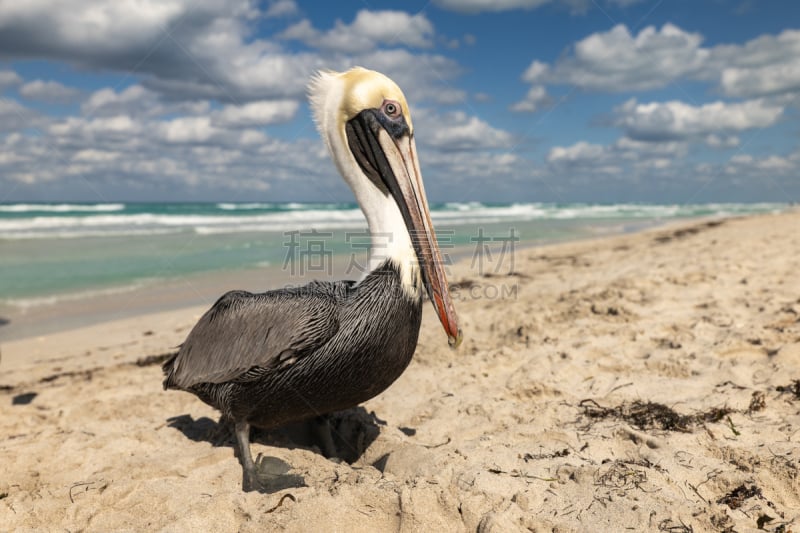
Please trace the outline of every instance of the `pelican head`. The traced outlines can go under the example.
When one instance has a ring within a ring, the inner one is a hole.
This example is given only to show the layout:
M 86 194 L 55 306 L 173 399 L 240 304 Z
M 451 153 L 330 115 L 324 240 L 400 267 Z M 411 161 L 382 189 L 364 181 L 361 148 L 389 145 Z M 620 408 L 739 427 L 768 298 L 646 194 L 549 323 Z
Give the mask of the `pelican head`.
M 310 100 L 316 123 L 338 169 L 353 191 L 366 217 L 373 237 L 372 262 L 394 260 L 400 269 L 403 286 L 410 296 L 421 296 L 420 280 L 425 288 L 453 347 L 460 343 L 461 336 L 427 202 L 418 161 L 411 116 L 403 93 L 393 81 L 381 73 L 357 67 L 342 73 L 327 71 L 318 73 L 309 86 Z M 381 241 L 377 251 L 376 235 L 388 236 L 389 242 Z

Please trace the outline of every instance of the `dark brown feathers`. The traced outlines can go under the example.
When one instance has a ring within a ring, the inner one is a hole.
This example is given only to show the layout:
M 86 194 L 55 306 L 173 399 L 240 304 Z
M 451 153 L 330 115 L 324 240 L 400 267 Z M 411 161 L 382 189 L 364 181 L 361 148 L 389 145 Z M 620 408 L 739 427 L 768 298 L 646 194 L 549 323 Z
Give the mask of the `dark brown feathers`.
M 187 389 L 199 383 L 221 383 L 237 378 L 253 367 L 268 368 L 284 365 L 289 361 L 294 361 L 314 351 L 330 339 L 339 328 L 338 309 L 330 291 L 325 291 L 322 283 L 314 283 L 301 288 L 285 289 L 258 294 L 241 291 L 234 291 L 224 294 L 197 323 L 182 346 L 177 356 L 163 365 L 166 375 L 164 382 L 165 388 Z

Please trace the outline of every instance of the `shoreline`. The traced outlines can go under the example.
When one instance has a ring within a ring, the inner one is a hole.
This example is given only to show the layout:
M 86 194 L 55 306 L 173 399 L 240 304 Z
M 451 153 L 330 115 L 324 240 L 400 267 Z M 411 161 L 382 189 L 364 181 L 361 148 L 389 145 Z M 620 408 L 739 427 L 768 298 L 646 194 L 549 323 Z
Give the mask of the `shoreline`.
M 354 256 L 359 264 L 366 264 L 366 253 L 360 250 L 354 255 L 344 252 L 334 253 L 330 267 L 301 276 L 288 272 L 280 263 L 268 266 L 248 267 L 203 272 L 156 280 L 152 282 L 140 281 L 128 285 L 104 287 L 71 294 L 60 294 L 27 298 L 31 305 L 0 305 L 0 318 L 6 322 L 0 324 L 0 343 L 52 334 L 82 327 L 155 313 L 203 306 L 210 307 L 221 295 L 230 290 L 245 290 L 256 292 L 273 289 L 290 284 L 303 284 L 315 279 L 357 279 L 360 272 L 347 272 L 349 259 Z M 580 237 L 538 237 L 526 238 L 516 244 L 516 253 L 532 248 L 570 242 L 602 239 L 610 236 L 630 234 L 675 224 L 685 224 L 708 217 L 698 217 L 689 219 L 667 220 L 648 219 L 592 222 Z M 474 252 L 474 245 L 457 244 L 443 251 L 455 263 L 468 259 Z M 535 227 L 529 221 L 517 223 L 528 228 Z M 492 250 L 498 252 L 501 245 L 495 245 Z

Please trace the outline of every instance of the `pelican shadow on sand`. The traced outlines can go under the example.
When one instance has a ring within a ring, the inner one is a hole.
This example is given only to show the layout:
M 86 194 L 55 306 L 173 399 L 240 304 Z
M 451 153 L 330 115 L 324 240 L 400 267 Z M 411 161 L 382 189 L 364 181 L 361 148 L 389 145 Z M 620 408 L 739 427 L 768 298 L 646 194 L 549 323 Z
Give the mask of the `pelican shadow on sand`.
M 271 429 L 253 428 L 251 440 L 260 444 L 278 448 L 293 449 L 299 448 L 311 450 L 333 461 L 351 464 L 359 460 L 364 453 L 379 435 L 381 426 L 386 426 L 386 422 L 377 417 L 374 412 L 369 412 L 362 406 L 353 408 L 312 419 L 291 423 L 279 428 Z M 167 418 L 167 426 L 178 430 L 193 442 L 207 442 L 216 447 L 231 447 L 238 456 L 233 424 L 222 419 L 215 421 L 207 417 L 193 418 L 189 413 Z M 299 475 L 288 476 L 282 475 L 274 481 L 280 483 L 281 487 L 270 487 L 271 491 L 306 485 Z M 329 426 L 332 443 L 327 442 L 326 434 L 319 429 L 326 424 Z M 279 459 L 275 466 L 276 470 L 282 470 Z

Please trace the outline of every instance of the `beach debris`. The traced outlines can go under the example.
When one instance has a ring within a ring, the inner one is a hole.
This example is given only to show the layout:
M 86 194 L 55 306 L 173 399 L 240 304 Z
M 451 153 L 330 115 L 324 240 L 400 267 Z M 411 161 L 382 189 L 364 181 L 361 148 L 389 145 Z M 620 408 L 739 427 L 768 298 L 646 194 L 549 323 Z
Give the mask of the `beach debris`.
M 754 391 L 752 394 L 751 400 L 746 413 L 752 413 L 763 410 L 766 406 L 766 394 L 762 391 Z
M 682 348 L 682 344 L 675 340 L 667 338 L 654 338 L 652 339 L 656 344 L 659 348 L 666 349 L 674 350 Z
M 265 514 L 269 514 L 273 512 L 282 506 L 283 502 L 287 499 L 291 500 L 291 501 L 296 503 L 297 501 L 296 497 L 290 493 L 287 493 L 282 496 L 276 505 L 269 509 L 265 511 Z
M 679 523 L 675 523 L 670 517 L 661 521 L 658 526 L 658 530 L 667 532 L 688 533 L 693 533 L 694 531 L 693 526 L 684 524 L 679 518 Z
M 764 525 L 768 524 L 774 520 L 774 517 L 771 517 L 765 514 L 761 514 L 757 520 L 757 525 L 758 529 L 764 529 Z
M 519 458 L 523 459 L 527 464 L 528 461 L 535 460 L 550 459 L 554 458 L 565 457 L 570 454 L 570 450 L 566 448 L 549 453 L 542 453 L 536 454 L 526 453 Z
M 26 392 L 28 393 L 23 393 L 15 395 L 12 399 L 12 405 L 27 405 L 31 403 L 35 399 L 38 394 L 37 392 Z
M 616 307 L 610 306 L 603 308 L 593 303 L 590 309 L 593 314 L 602 315 L 617 316 L 620 314 L 620 310 Z
M 729 415 L 726 417 L 729 427 L 734 435 L 738 437 L 742 433 L 738 431 Z
M 82 481 L 74 483 L 69 489 L 69 495 L 70 503 L 75 503 L 75 498 L 92 490 L 97 490 L 100 494 L 107 488 L 109 483 L 102 479 L 94 481 Z
M 776 391 L 780 393 L 788 393 L 792 395 L 794 400 L 800 400 L 800 379 L 794 379 L 790 384 L 783 386 L 777 386 Z
M 473 280 L 468 278 L 464 278 L 464 279 L 454 282 L 450 284 L 450 289 L 454 291 L 461 289 L 468 289 L 473 287 L 478 284 Z
M 723 220 L 714 220 L 699 225 L 681 228 L 669 233 L 658 235 L 660 236 L 655 237 L 654 241 L 661 244 L 669 242 L 674 239 L 681 239 L 691 235 L 695 235 L 706 229 L 717 227 L 725 223 Z
M 750 485 L 742 484 L 737 487 L 722 497 L 717 500 L 717 504 L 725 504 L 731 509 L 738 509 L 743 505 L 745 500 L 754 497 L 764 498 L 763 497 L 761 489 L 755 485 Z
M 505 273 L 496 273 L 486 272 L 482 274 L 482 277 L 487 279 L 491 278 L 504 277 L 516 277 L 522 279 L 528 279 L 532 276 L 518 271 L 510 271 Z
M 691 415 L 682 415 L 666 405 L 655 402 L 645 402 L 637 400 L 629 403 L 623 403 L 615 407 L 603 407 L 594 400 L 590 399 L 584 399 L 579 403 L 579 407 L 583 408 L 584 414 L 590 418 L 600 419 L 611 417 L 621 419 L 642 430 L 655 429 L 683 432 L 690 432 L 693 426 L 709 422 L 718 422 L 735 410 L 727 407 L 714 408 Z
M 634 468 L 628 462 L 616 460 L 611 462 L 606 468 L 597 471 L 594 478 L 594 484 L 598 486 L 620 489 L 638 488 L 647 481 L 647 475 L 645 471 Z
M 40 383 L 48 383 L 53 382 L 61 378 L 70 377 L 76 377 L 81 378 L 85 381 L 91 381 L 94 373 L 94 372 L 103 370 L 102 366 L 89 369 L 74 371 L 65 371 L 49 375 L 39 380 Z

